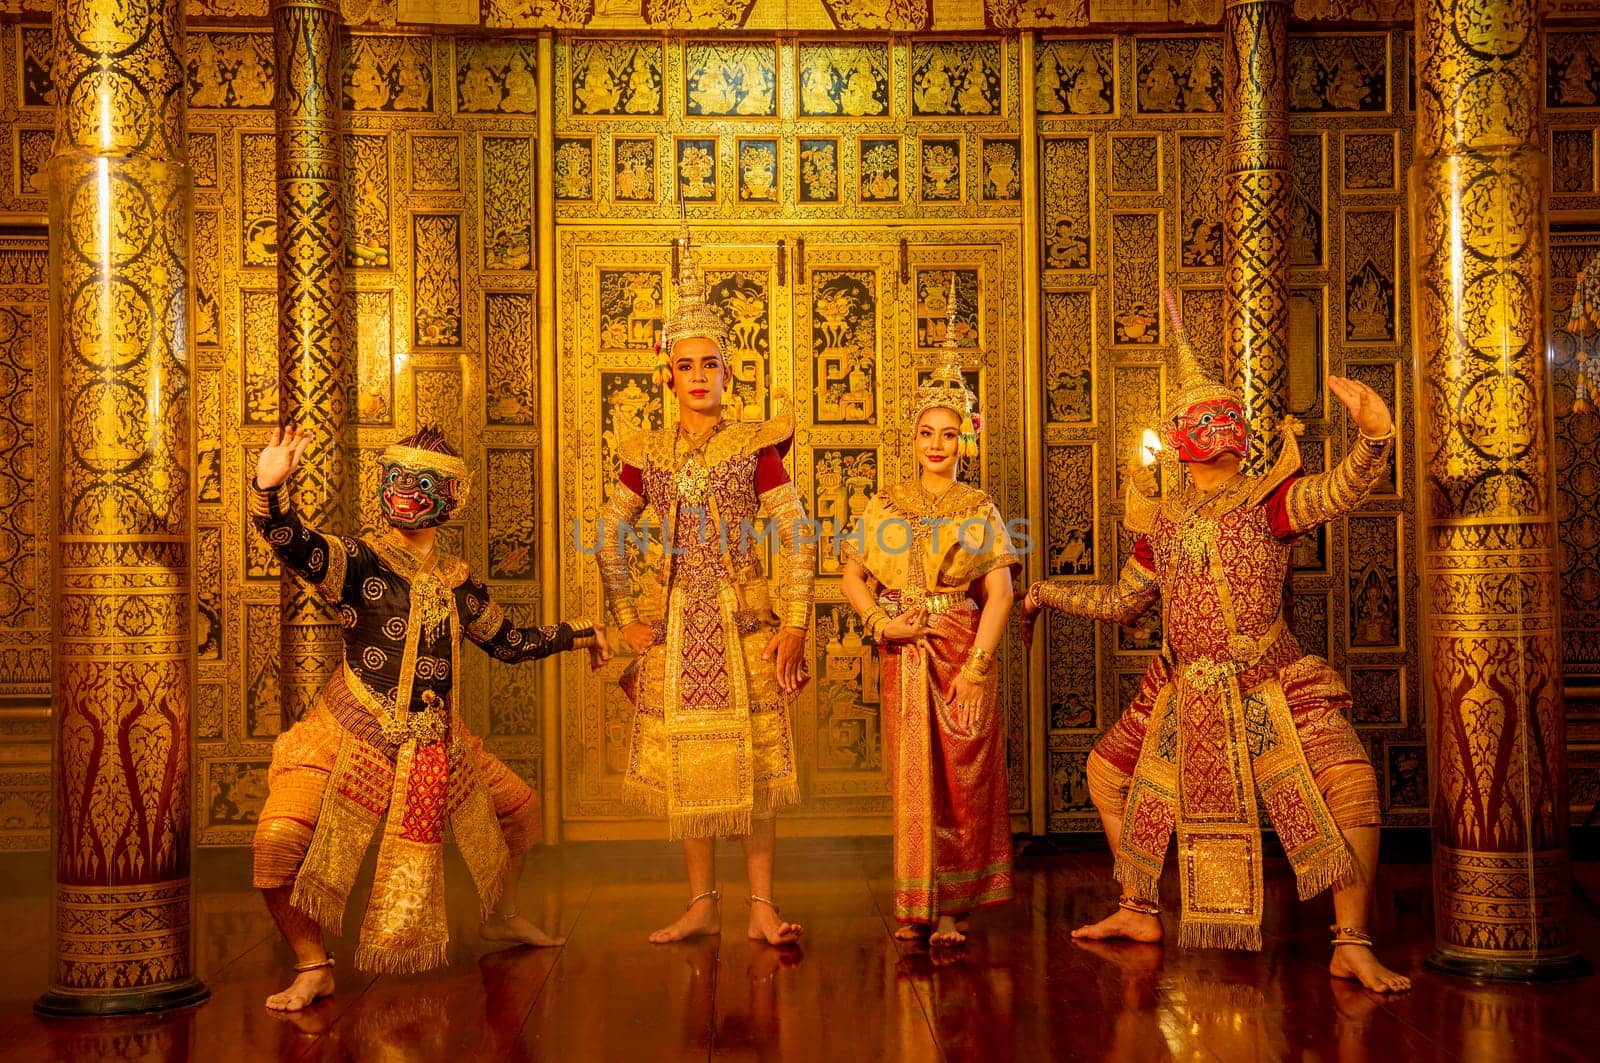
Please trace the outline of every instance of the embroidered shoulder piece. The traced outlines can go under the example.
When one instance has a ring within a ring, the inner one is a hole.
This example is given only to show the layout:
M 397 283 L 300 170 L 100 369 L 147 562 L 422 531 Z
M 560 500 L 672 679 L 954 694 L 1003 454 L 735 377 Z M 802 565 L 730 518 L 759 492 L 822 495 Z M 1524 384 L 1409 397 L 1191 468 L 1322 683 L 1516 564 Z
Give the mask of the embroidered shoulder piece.
M 1278 456 L 1270 470 L 1265 475 L 1255 479 L 1250 498 L 1251 505 L 1261 505 L 1282 485 L 1302 470 L 1303 460 L 1297 438 L 1304 429 L 1302 424 L 1294 416 L 1285 416 L 1280 420 L 1281 442 Z
M 781 454 L 786 454 L 792 442 L 794 431 L 793 421 L 785 416 L 761 422 L 733 422 L 718 432 L 706 446 L 706 463 L 713 465 L 735 458 L 754 454 L 768 446 L 775 446 Z
M 940 518 L 956 521 L 973 515 L 986 516 L 991 503 L 990 497 L 982 490 L 957 482 L 938 501 L 936 512 Z M 886 509 L 905 518 L 921 518 L 929 515 L 926 501 L 915 480 L 894 484 L 874 497 L 883 500 Z
M 417 557 L 395 540 L 399 537 L 392 535 L 362 539 L 388 568 L 409 583 L 416 576 L 420 566 Z M 442 555 L 437 563 L 436 572 L 446 587 L 452 588 L 459 587 L 470 576 L 470 568 L 463 558 L 453 555 Z
M 646 466 L 649 455 L 658 448 L 658 437 L 668 434 L 666 429 L 646 429 L 631 434 L 623 438 L 618 445 L 618 454 L 625 464 L 641 469 Z

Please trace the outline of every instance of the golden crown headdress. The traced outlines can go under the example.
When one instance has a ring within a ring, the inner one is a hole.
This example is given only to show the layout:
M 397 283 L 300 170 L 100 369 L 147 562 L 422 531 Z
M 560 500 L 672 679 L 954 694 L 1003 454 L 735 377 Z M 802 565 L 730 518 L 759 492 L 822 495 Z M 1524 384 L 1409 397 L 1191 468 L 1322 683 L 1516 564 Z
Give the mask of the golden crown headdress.
M 672 347 L 679 339 L 702 338 L 714 341 L 720 350 L 727 346 L 727 325 L 720 311 L 705 300 L 705 282 L 692 246 L 690 231 L 685 217 L 677 242 L 678 260 L 675 309 L 664 324 L 655 370 L 656 383 L 664 387 L 670 382 L 670 363 Z
M 1240 394 L 1209 375 L 1201 365 L 1186 332 L 1176 298 L 1170 290 L 1162 288 L 1162 297 L 1172 324 L 1177 345 L 1174 368 L 1176 380 L 1172 396 L 1163 415 L 1166 422 L 1170 424 L 1196 403 L 1229 399 L 1243 406 L 1243 400 Z
M 913 429 L 927 411 L 934 408 L 950 409 L 961 418 L 960 457 L 975 458 L 978 453 L 977 432 L 982 428 L 982 419 L 976 410 L 977 398 L 967 385 L 963 374 L 956 333 L 957 313 L 956 272 L 952 270 L 947 307 L 947 330 L 942 344 L 944 352 L 938 365 L 927 380 L 916 389 L 910 419 Z

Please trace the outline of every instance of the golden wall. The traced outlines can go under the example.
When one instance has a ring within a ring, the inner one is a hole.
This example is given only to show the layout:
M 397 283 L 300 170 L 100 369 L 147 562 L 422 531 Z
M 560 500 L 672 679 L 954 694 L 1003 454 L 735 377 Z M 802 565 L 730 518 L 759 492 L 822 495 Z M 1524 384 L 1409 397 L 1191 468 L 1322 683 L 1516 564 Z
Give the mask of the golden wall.
M 903 408 L 949 329 L 948 292 L 956 286 L 955 339 L 992 423 L 971 474 L 1010 515 L 1032 516 L 1040 542 L 1030 575 L 1110 579 L 1130 544 L 1118 525 L 1121 472 L 1162 404 L 1169 327 L 1157 313 L 1160 286 L 1175 287 L 1202 352 L 1217 357 L 1222 301 L 1222 44 L 1216 31 L 1033 38 L 980 31 L 960 38 L 530 36 L 352 31 L 344 40 L 347 325 L 358 512 L 372 525 L 374 456 L 421 420 L 437 420 L 466 451 L 483 487 L 447 539 L 526 622 L 554 595 L 569 615 L 593 610 L 599 583 L 566 522 L 592 520 L 615 466 L 615 440 L 670 413 L 648 381 L 654 335 L 671 303 L 671 239 L 685 210 L 733 338 L 738 417 L 792 412 L 800 429 L 790 469 L 815 512 L 847 521 L 879 486 L 912 474 Z M 1293 586 L 1295 631 L 1348 675 L 1391 824 L 1425 824 L 1429 792 L 1417 691 L 1409 276 L 1404 178 L 1412 155 L 1407 32 L 1293 33 L 1289 93 L 1293 139 L 1291 410 L 1309 426 L 1302 446 L 1313 469 L 1338 460 L 1354 431 L 1321 382 L 1330 371 L 1367 381 L 1400 411 L 1399 466 L 1365 508 L 1297 548 Z M 190 159 L 194 180 L 197 667 L 195 813 L 202 844 L 236 844 L 249 838 L 278 719 L 278 571 L 244 519 L 243 479 L 277 417 L 272 36 L 265 21 L 190 23 Z M 45 380 L 43 195 L 35 180 L 51 150 L 49 25 L 0 23 L 0 112 L 12 132 L 0 159 L 0 637 L 0 848 L 48 844 L 50 391 Z M 1032 829 L 1092 829 L 1083 757 L 1133 692 L 1158 635 L 1052 617 L 1040 674 L 1029 677 L 1014 639 L 1003 650 L 1012 809 Z M 558 699 L 543 698 L 539 669 L 473 661 L 461 671 L 468 723 L 547 795 L 566 837 L 660 836 L 660 825 L 633 820 L 619 798 L 627 706 L 610 678 L 564 662 Z M 829 833 L 885 830 L 888 808 L 872 651 L 842 603 L 835 559 L 822 551 L 811 684 L 795 716 L 806 801 L 785 829 Z M 1551 31 L 1548 52 L 1555 320 L 1563 319 L 1573 274 L 1600 243 L 1595 140 L 1600 111 L 1600 34 Z M 1575 684 L 1600 685 L 1596 419 L 1570 416 L 1571 337 L 1556 333 L 1556 387 L 1566 552 L 1567 669 Z M 1574 804 L 1588 805 L 1600 783 L 1600 699 L 1570 699 Z M 540 500 L 559 468 L 553 513 Z

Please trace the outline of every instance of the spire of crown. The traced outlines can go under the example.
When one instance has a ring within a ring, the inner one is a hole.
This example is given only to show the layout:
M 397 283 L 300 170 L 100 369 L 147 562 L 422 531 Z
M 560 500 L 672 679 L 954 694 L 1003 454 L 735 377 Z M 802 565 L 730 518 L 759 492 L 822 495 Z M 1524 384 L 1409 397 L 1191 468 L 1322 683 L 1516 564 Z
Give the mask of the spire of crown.
M 1196 403 L 1229 398 L 1243 405 L 1240 395 L 1208 374 L 1200 362 L 1186 331 L 1174 293 L 1163 287 L 1162 295 L 1172 326 L 1177 348 L 1173 369 L 1175 377 L 1171 397 L 1163 416 L 1169 423 L 1175 420 Z
M 664 326 L 662 337 L 663 354 L 668 354 L 674 342 L 687 338 L 703 338 L 712 340 L 722 347 L 726 345 L 726 323 L 717 308 L 705 301 L 705 283 L 693 246 L 686 215 L 677 241 L 678 249 L 678 274 L 676 278 L 676 307 Z

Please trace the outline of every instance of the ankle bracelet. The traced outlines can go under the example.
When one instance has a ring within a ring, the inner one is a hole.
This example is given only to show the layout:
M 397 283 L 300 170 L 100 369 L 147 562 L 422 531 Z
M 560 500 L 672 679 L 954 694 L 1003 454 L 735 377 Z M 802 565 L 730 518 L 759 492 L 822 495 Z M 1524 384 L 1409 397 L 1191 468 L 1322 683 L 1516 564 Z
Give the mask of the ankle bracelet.
M 1158 904 L 1138 898 L 1125 896 L 1118 899 L 1118 907 L 1139 914 L 1157 916 L 1162 912 Z
M 333 956 L 329 954 L 322 960 L 303 963 L 298 963 L 293 966 L 293 970 L 297 973 L 304 973 L 324 968 L 332 969 L 335 965 L 335 961 Z

